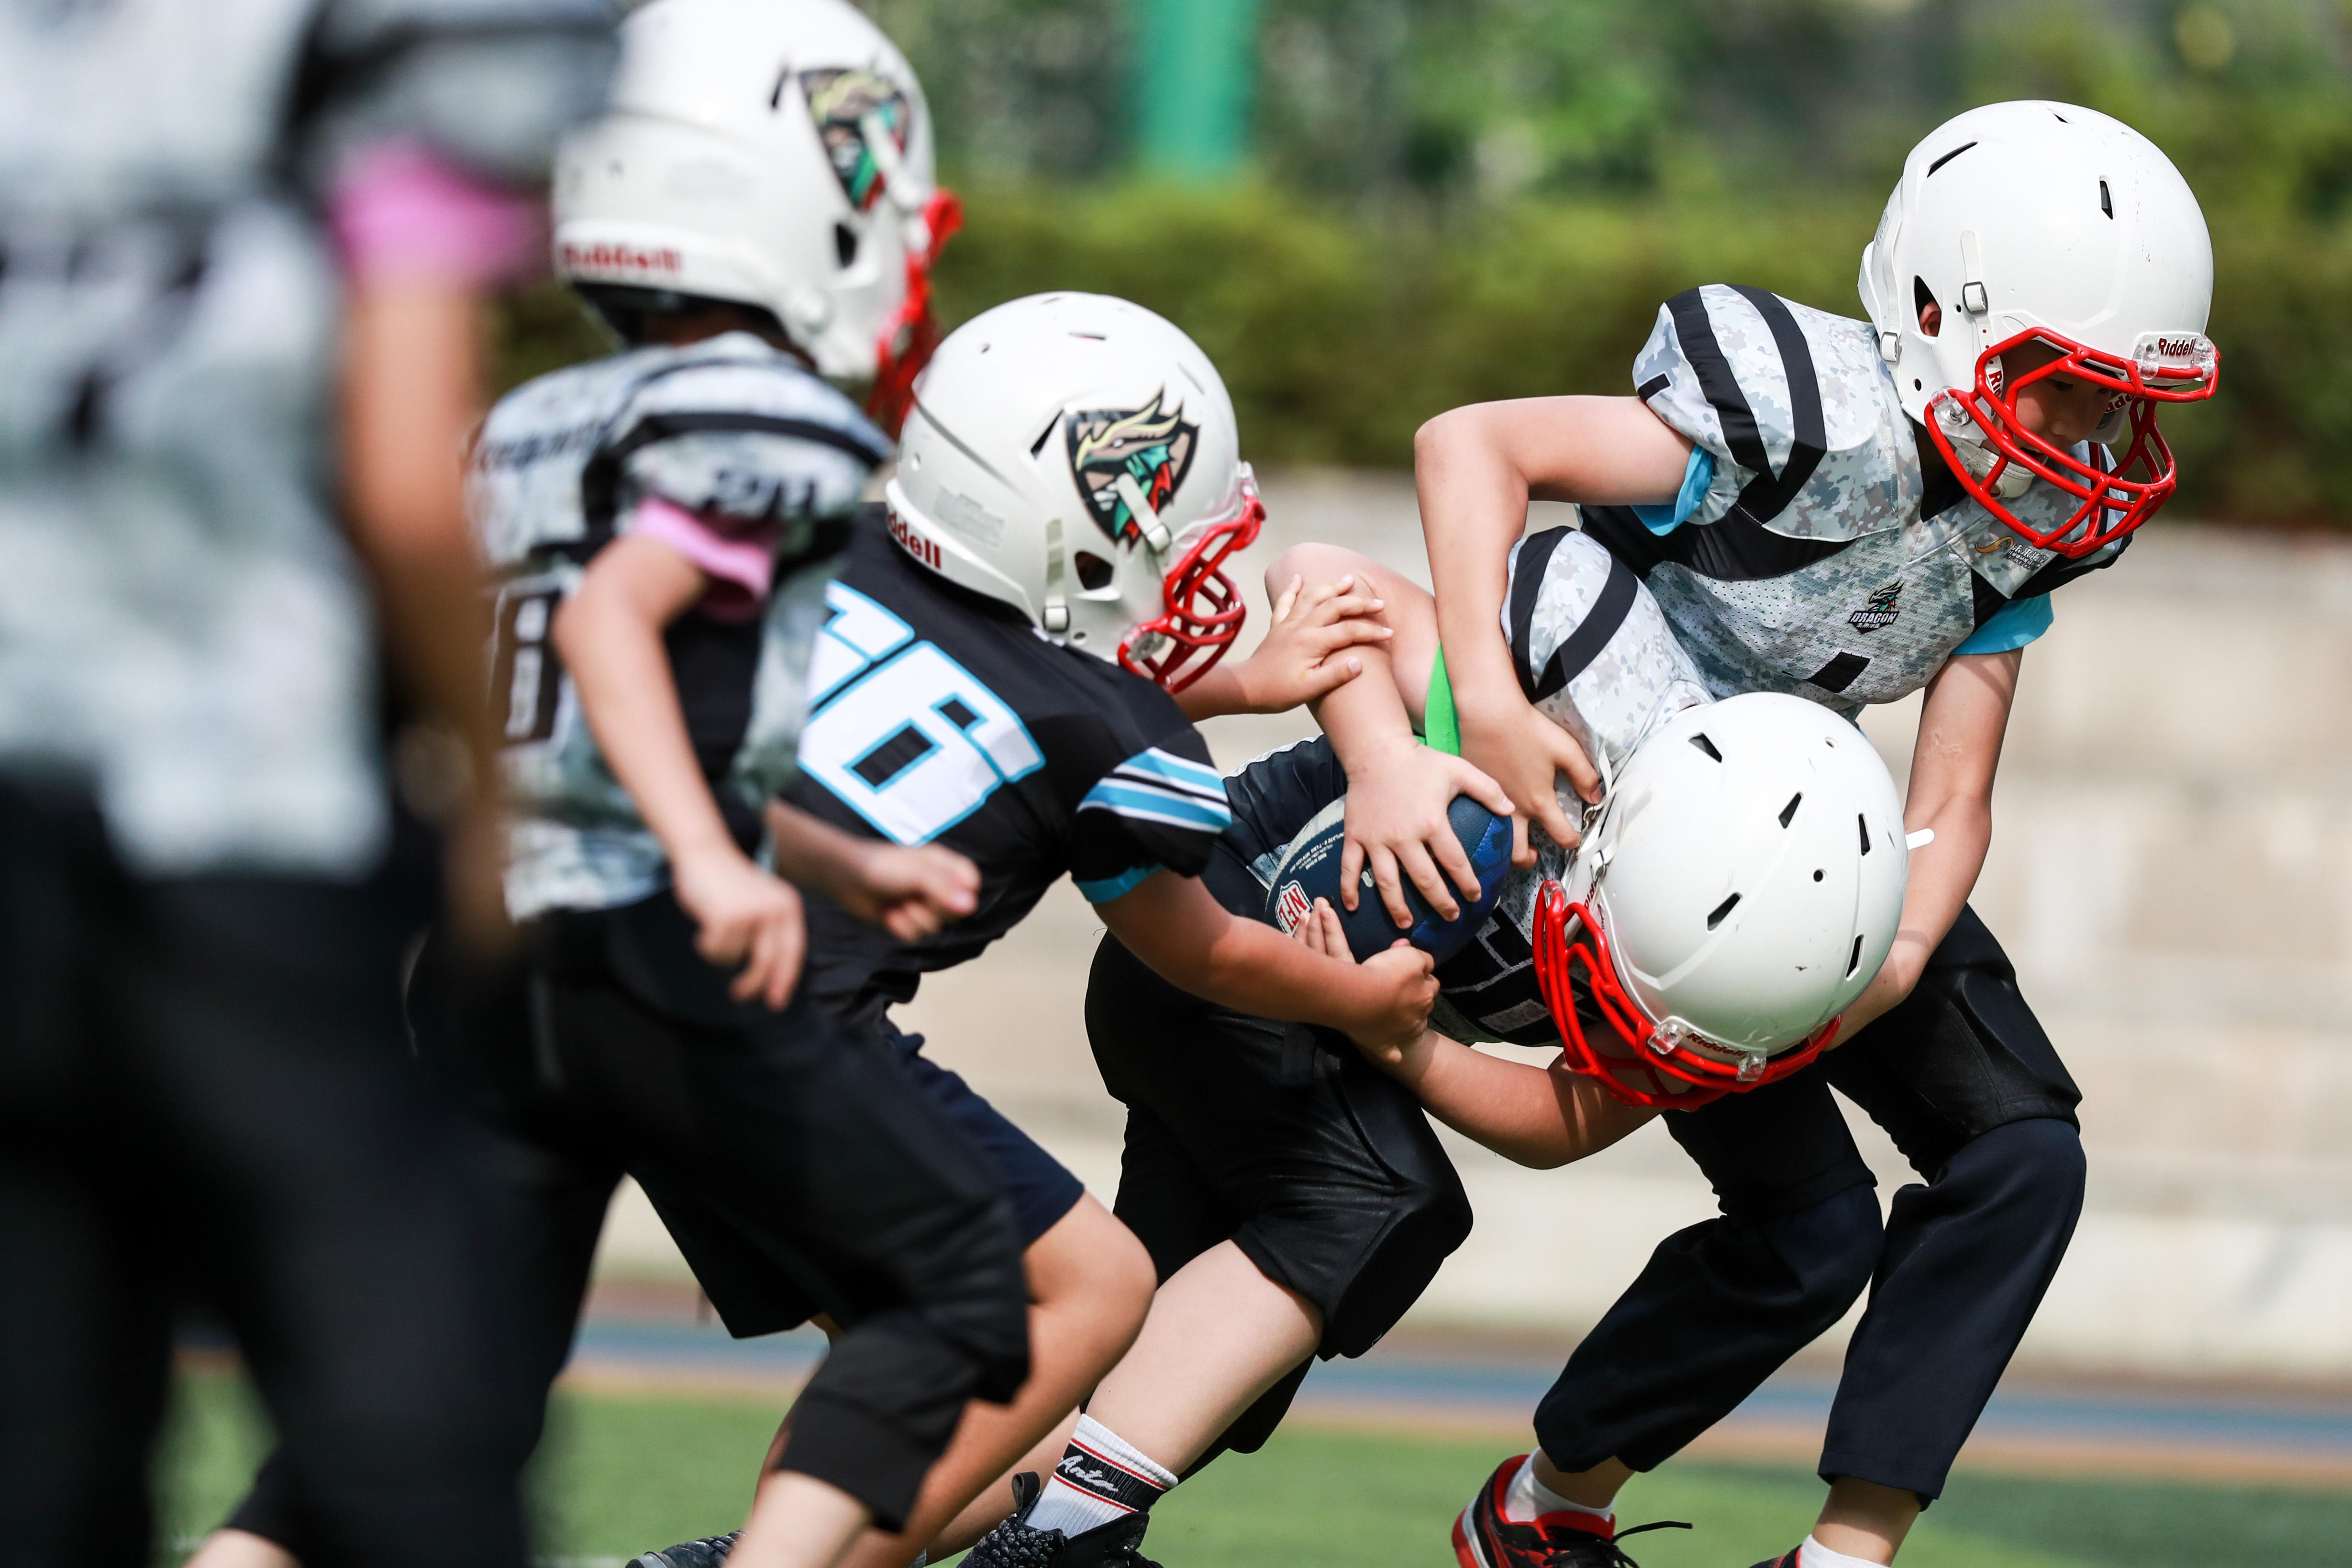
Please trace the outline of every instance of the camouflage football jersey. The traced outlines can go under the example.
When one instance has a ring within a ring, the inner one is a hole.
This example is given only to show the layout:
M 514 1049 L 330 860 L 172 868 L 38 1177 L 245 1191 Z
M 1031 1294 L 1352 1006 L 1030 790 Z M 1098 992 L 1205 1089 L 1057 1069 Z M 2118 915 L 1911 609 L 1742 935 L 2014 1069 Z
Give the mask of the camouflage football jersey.
M 516 804 L 507 886 L 509 910 L 520 920 L 553 908 L 604 909 L 642 899 L 667 884 L 667 856 L 599 752 L 551 639 L 555 615 L 599 549 L 631 528 L 648 503 L 666 503 L 723 535 L 755 542 L 773 563 L 769 594 L 750 613 L 730 616 L 692 609 L 670 625 L 666 643 L 697 756 L 740 843 L 757 846 L 760 805 L 790 781 L 805 709 L 811 645 L 827 616 L 824 590 L 872 473 L 888 456 L 887 440 L 842 395 L 761 339 L 737 331 L 682 348 L 646 347 L 546 374 L 509 393 L 491 413 L 474 450 L 468 501 L 484 552 L 499 580 L 491 678 L 494 712 L 505 725 L 507 780 Z
M 2046 620 L 2046 603 L 2028 605 L 2073 576 L 2113 563 L 2126 541 L 2076 562 L 2033 545 L 1966 495 L 1939 460 L 1923 469 L 1916 434 L 1868 323 L 1829 315 L 1756 289 L 1707 285 L 1668 300 L 1634 365 L 1635 392 L 1662 420 L 1696 444 L 1688 486 L 1674 517 L 1624 507 L 1583 508 L 1583 526 L 1642 575 L 1716 697 L 1764 689 L 1809 697 L 1852 717 L 1863 705 L 1895 700 L 1918 689 L 1982 626 L 2025 605 Z M 2039 482 L 2013 508 L 2036 526 L 2059 525 L 2078 502 Z
M 1710 700 L 1709 693 L 1656 604 L 1630 570 L 1590 537 L 1565 528 L 1532 534 L 1514 548 L 1502 622 L 1521 688 L 1536 707 L 1574 734 L 1605 776 L 1614 773 L 1655 726 L 1686 707 Z M 1456 1039 L 1540 1046 L 1559 1042 L 1533 972 L 1531 935 L 1535 896 L 1544 879 L 1562 878 L 1572 856 L 1538 828 L 1530 827 L 1538 865 L 1510 872 L 1494 912 L 1471 942 L 1437 967 L 1441 989 L 1431 1026 Z M 1347 780 L 1326 740 L 1319 737 L 1262 757 L 1226 781 L 1234 820 L 1224 845 L 1255 877 L 1260 903 L 1286 846 L 1314 815 L 1346 791 Z M 1211 885 L 1231 908 L 1246 896 L 1214 876 Z M 1583 804 L 1563 789 L 1561 803 L 1573 817 L 1582 816 Z
M 339 285 L 320 226 L 328 189 L 346 156 L 398 143 L 467 173 L 522 186 L 542 180 L 558 133 L 596 109 L 613 50 L 609 7 L 593 0 L 29 0 L 0 6 L 0 761 L 87 780 L 126 864 L 145 876 L 214 871 L 353 876 L 380 857 L 388 829 L 369 602 L 331 511 L 328 436 Z

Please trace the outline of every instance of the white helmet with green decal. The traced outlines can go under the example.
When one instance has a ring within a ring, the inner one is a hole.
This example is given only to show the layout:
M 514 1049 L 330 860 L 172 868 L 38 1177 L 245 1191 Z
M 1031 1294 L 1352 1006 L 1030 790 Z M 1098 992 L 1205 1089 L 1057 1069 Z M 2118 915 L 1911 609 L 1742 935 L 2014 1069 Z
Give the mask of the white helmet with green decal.
M 935 185 L 931 118 L 913 70 L 898 49 L 847 0 L 651 0 L 627 17 L 609 112 L 565 144 L 553 189 L 557 269 L 619 323 L 631 308 L 659 307 L 665 298 L 724 300 L 767 311 L 826 379 L 874 389 L 868 410 L 894 429 L 908 389 L 938 337 L 929 314 L 930 264 L 961 217 L 954 197 Z
M 887 499 L 892 537 L 919 563 L 960 585 L 1016 607 L 1050 638 L 1120 664 L 1176 691 L 1213 667 L 1239 632 L 1246 607 L 1221 564 L 1255 539 L 1264 517 L 1249 467 L 1239 459 L 1236 419 L 1223 381 L 1206 354 L 1177 327 L 1142 307 L 1108 296 L 1061 292 L 1013 300 L 980 315 L 947 338 L 919 383 Z

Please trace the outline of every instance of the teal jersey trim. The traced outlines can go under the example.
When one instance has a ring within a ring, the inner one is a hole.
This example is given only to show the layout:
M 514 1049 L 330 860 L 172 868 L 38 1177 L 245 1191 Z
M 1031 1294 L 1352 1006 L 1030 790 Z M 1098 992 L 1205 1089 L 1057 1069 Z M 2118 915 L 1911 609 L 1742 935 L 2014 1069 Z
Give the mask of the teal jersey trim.
M 2005 652 L 2022 647 L 2042 636 L 2053 625 L 2053 614 L 2050 595 L 2044 594 L 2013 602 L 1991 616 L 1954 650 L 1954 656 Z
M 1683 483 L 1673 502 L 1665 504 L 1636 504 L 1630 509 L 1651 532 L 1663 537 L 1685 522 L 1703 501 L 1714 479 L 1715 458 L 1705 447 L 1694 446 L 1687 460 Z
M 1100 904 L 1118 899 L 1134 889 L 1162 868 L 1151 863 L 1131 868 L 1114 877 L 1090 881 L 1073 880 L 1076 888 L 1090 903 Z

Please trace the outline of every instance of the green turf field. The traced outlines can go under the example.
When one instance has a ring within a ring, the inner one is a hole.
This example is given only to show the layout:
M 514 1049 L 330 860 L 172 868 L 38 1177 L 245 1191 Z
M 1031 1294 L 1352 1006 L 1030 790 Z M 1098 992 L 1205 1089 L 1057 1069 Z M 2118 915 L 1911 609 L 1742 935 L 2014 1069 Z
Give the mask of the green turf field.
M 1493 1444 L 1296 1426 L 1260 1454 L 1215 1465 L 1157 1510 L 1149 1551 L 1171 1568 L 1371 1568 L 1452 1563 L 1445 1535 L 1454 1511 L 1501 1456 Z M 1963 1475 L 1917 1529 L 1903 1556 L 1904 1568 L 2210 1568 L 2211 1563 L 2261 1563 L 2266 1568 L 2341 1568 L 2352 1556 L 2352 1497 L 2147 1483 L 2105 1483 Z M 778 1410 L 772 1403 L 602 1394 L 561 1398 L 537 1478 L 544 1553 L 569 1558 L 614 1558 L 737 1524 Z M 1698 1529 L 1646 1535 L 1627 1543 L 1644 1568 L 1741 1568 L 1795 1544 L 1810 1523 L 1821 1489 L 1801 1470 L 1691 1464 L 1672 1466 L 1630 1487 L 1620 1513 L 1630 1524 L 1655 1518 L 1690 1520 Z M 258 1456 L 259 1434 L 239 1386 L 224 1376 L 189 1378 L 168 1445 L 163 1532 L 172 1560 L 232 1501 Z

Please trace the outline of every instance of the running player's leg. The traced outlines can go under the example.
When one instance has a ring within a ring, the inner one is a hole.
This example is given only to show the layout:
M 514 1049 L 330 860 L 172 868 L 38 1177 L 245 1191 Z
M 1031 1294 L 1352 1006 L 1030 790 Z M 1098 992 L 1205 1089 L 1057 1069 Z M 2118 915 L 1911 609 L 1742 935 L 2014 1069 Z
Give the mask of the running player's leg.
M 1149 1246 L 1162 1282 L 1140 1338 L 1096 1391 L 1035 1506 L 1004 1527 L 1007 1552 L 1044 1531 L 1062 1531 L 1074 1561 L 1094 1561 L 1085 1539 L 1097 1530 L 1132 1543 L 1153 1500 L 1225 1448 L 1255 1449 L 1278 1424 L 1313 1354 L 1361 1354 L 1389 1329 L 1468 1232 L 1468 1203 L 1415 1101 L 1345 1045 L 1313 1030 L 1228 1013 L 1175 989 L 1107 937 L 1089 976 L 1088 1031 L 1107 1084 L 1131 1111 L 1118 1211 Z
M 790 1437 L 738 1547 L 747 1564 L 829 1563 L 866 1523 L 900 1529 L 970 1399 L 1011 1400 L 1029 1370 L 1024 1291 L 1006 1202 L 971 1138 L 912 1084 L 881 1041 L 837 1032 L 805 1001 L 779 1015 L 728 999 L 723 976 L 695 953 L 692 927 L 670 899 L 597 916 L 566 920 L 587 977 L 555 989 L 550 1008 L 572 1094 L 590 1099 L 631 1143 L 631 1166 L 667 1219 L 690 1201 L 695 1223 L 671 1226 L 732 1332 L 770 1332 L 824 1310 L 845 1330 L 794 1408 Z
M 394 996 L 404 924 L 401 904 L 371 889 L 287 881 L 212 879 L 142 887 L 142 912 L 156 951 L 154 981 L 134 994 L 140 1036 L 156 1042 L 145 1068 L 192 1189 L 180 1204 L 191 1251 L 231 1319 L 254 1376 L 280 1428 L 312 1531 L 313 1562 L 516 1561 L 524 1548 L 513 1453 L 533 1415 L 514 1394 L 504 1352 L 509 1342 L 493 1270 L 498 1243 L 475 1185 L 474 1149 L 409 1053 Z
M 1814 1533 L 1827 1547 L 1872 1561 L 1889 1562 L 1920 1508 L 1940 1493 L 1951 1466 L 2029 1325 L 2071 1239 L 2084 1192 L 2085 1166 L 2073 1111 L 2080 1094 L 2018 989 L 2013 970 L 1980 919 L 1965 910 L 1906 1001 L 1824 1062 L 1832 1081 L 1883 1125 L 1926 1182 L 1895 1194 L 1870 1300 L 1849 1350 L 1819 1469 L 1833 1489 Z
M 128 1109 L 104 1092 L 115 1041 L 93 982 L 100 964 L 116 983 L 138 954 L 123 950 L 122 887 L 88 798 L 14 785 L 0 777 L 0 1251 L 7 1283 L 0 1292 L 0 1562 L 30 1565 L 71 1561 L 130 1567 L 148 1559 L 151 1509 L 145 1461 L 165 1398 L 169 1298 L 154 1252 L 166 1239 L 140 1188 L 152 1189 L 142 1138 L 121 1135 Z
M 1529 1478 L 1549 1494 L 1587 1510 L 1607 1510 L 1624 1479 L 1659 1465 L 1730 1412 L 1785 1361 L 1836 1322 L 1865 1288 L 1879 1251 L 1880 1228 L 1870 1173 L 1818 1068 L 1764 1089 L 1724 1099 L 1699 1111 L 1665 1116 L 1669 1131 L 1706 1173 L 1723 1212 L 1662 1241 L 1643 1272 L 1577 1349 L 1535 1413 L 1539 1448 L 1529 1462 Z
M 974 1404 L 967 1408 L 950 1448 L 932 1468 L 903 1532 L 870 1534 L 845 1560 L 845 1568 L 900 1568 L 920 1551 L 939 1558 L 969 1546 L 992 1518 L 960 1534 L 950 1528 L 986 1493 L 1003 1492 L 1003 1512 L 1011 1508 L 1007 1468 L 1067 1422 L 1078 1405 L 1132 1343 L 1154 1300 L 1150 1258 L 1129 1229 L 1088 1194 L 1076 1178 L 965 1084 L 919 1054 L 920 1039 L 890 1032 L 901 1065 L 926 1094 L 968 1132 L 985 1153 L 1012 1205 L 1030 1298 L 1031 1373 L 1010 1405 Z

